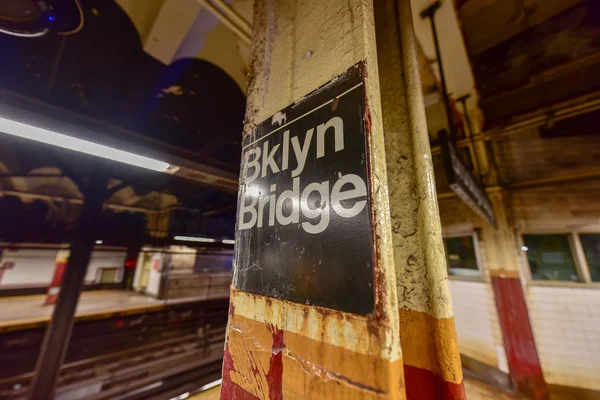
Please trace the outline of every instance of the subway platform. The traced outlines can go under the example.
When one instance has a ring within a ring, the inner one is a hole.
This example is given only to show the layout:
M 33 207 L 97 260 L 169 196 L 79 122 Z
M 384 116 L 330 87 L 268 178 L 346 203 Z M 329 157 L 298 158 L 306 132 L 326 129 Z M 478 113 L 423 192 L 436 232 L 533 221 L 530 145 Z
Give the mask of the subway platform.
M 206 296 L 192 297 L 160 300 L 153 297 L 131 291 L 119 290 L 99 290 L 83 292 L 78 303 L 76 314 L 76 322 L 97 319 L 107 319 L 116 314 L 123 315 L 142 314 L 160 310 L 163 306 L 207 300 Z M 0 333 L 34 328 L 45 325 L 50 319 L 54 308 L 54 305 L 44 305 L 46 295 L 29 295 L 0 298 Z M 209 298 L 216 299 L 223 297 L 216 293 Z
M 111 290 L 100 290 L 98 291 L 87 291 L 82 293 L 77 308 L 77 317 L 85 316 L 85 315 L 142 308 L 161 304 L 162 302 L 151 297 L 129 291 Z M 28 322 L 27 321 L 49 320 L 54 308 L 54 305 L 44 305 L 46 295 L 28 295 L 26 296 L 19 296 L 0 298 L 0 326 L 5 326 L 8 324 Z

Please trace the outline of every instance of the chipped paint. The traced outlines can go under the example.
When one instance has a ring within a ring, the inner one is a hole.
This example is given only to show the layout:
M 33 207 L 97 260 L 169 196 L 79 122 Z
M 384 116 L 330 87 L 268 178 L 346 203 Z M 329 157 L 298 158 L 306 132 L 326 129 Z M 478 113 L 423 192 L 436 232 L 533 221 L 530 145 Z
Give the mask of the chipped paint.
M 294 2 L 282 0 L 256 1 L 251 64 L 248 80 L 249 91 L 243 136 L 250 136 L 250 142 L 258 124 L 290 104 L 300 104 L 305 96 L 359 62 L 364 62 L 368 73 L 363 77 L 368 111 L 365 119 L 368 153 L 366 160 L 370 177 L 371 216 L 375 246 L 374 283 L 376 313 L 362 316 L 247 293 L 232 289 L 231 302 L 234 313 L 230 316 L 226 345 L 228 357 L 223 369 L 224 400 L 236 390 L 256 398 L 266 399 L 273 393 L 279 394 L 278 369 L 280 355 L 282 371 L 281 392 L 284 398 L 328 398 L 405 399 L 394 265 L 392 246 L 385 152 L 377 66 L 377 55 L 372 4 L 361 0 L 337 1 L 315 1 L 301 7 Z M 248 256 L 253 248 L 236 249 L 236 259 Z M 305 59 L 307 48 L 313 54 Z M 234 260 L 234 275 L 239 264 Z M 273 334 L 282 331 L 282 337 Z
M 386 89 L 381 92 L 388 178 L 398 302 L 407 399 L 464 399 L 461 366 L 450 295 L 447 283 L 446 265 L 424 107 L 410 6 L 410 2 L 382 2 L 376 4 L 378 59 L 381 85 Z
M 345 387 L 342 398 L 356 390 L 375 398 L 386 397 L 390 378 L 401 383 L 402 367 L 401 359 L 393 361 L 382 359 L 379 354 L 378 337 L 383 331 L 382 327 L 373 329 L 373 325 L 368 322 L 374 318 L 356 316 L 334 312 L 330 310 L 277 300 L 233 290 L 232 296 L 235 313 L 229 321 L 228 345 L 231 354 L 224 365 L 224 382 L 228 378 L 249 393 L 260 398 L 271 398 L 273 383 L 265 390 L 264 376 L 259 373 L 264 372 L 268 382 L 277 382 L 276 387 L 282 384 L 284 396 L 297 397 L 302 394 L 305 387 L 318 387 L 323 390 L 334 382 Z M 354 317 L 346 321 L 349 327 L 339 320 L 341 316 Z M 351 335 L 352 331 L 364 331 L 365 335 Z M 276 380 L 282 366 L 282 382 Z M 241 378 L 245 375 L 253 376 L 250 382 Z M 349 350 L 354 346 L 363 352 Z M 398 391 L 394 396 L 400 396 L 402 392 Z M 305 393 L 306 398 L 314 398 Z M 340 332 L 347 333 L 339 337 Z M 356 342 L 362 339 L 362 344 Z
M 535 399 L 547 399 L 549 395 L 536 345 L 524 291 L 522 287 L 518 266 L 520 262 L 518 252 L 518 241 L 513 227 L 511 211 L 510 194 L 504 191 L 498 191 L 490 194 L 490 200 L 497 218 L 497 229 L 486 226 L 482 229 L 483 244 L 486 258 L 486 264 L 489 269 L 496 307 L 505 350 L 513 384 L 519 392 Z
M 271 354 L 269 370 L 267 374 L 267 379 L 269 382 L 269 400 L 281 400 L 283 397 L 282 387 L 283 375 L 283 355 L 282 351 L 285 349 L 284 338 L 284 332 L 273 325 L 269 326 L 272 336 L 272 354 Z
M 287 117 L 286 119 L 286 114 L 281 112 L 282 111 L 278 111 L 278 112 L 274 114 L 271 120 L 271 124 L 280 126 L 286 123 Z

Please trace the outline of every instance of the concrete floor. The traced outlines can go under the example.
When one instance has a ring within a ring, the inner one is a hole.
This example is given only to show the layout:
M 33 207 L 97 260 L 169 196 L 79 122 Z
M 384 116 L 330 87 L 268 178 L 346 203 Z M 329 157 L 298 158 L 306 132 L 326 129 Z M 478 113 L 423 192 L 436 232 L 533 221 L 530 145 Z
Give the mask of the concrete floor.
M 468 400 L 521 400 L 522 398 L 518 397 L 473 378 L 465 377 L 465 387 Z M 216 387 L 206 391 L 189 397 L 190 400 L 219 400 L 220 387 Z
M 141 294 L 126 291 L 110 290 L 104 290 L 102 291 L 87 291 L 82 293 L 77 309 L 77 316 L 100 313 L 134 309 L 163 304 L 164 302 Z M 8 297 L 0 298 L 0 326 L 24 323 L 42 320 L 49 319 L 55 306 L 44 306 L 45 295 L 31 295 L 29 296 Z
M 495 387 L 471 377 L 465 377 L 464 381 L 467 398 L 469 400 L 520 400 L 524 398 Z

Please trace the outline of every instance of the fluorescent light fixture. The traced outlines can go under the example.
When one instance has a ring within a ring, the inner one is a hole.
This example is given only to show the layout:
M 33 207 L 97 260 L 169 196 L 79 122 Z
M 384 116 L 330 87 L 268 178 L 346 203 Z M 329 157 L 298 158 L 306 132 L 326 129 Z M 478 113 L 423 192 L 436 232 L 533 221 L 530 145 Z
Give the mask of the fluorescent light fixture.
M 176 236 L 175 235 L 174 240 L 182 241 L 201 242 L 211 243 L 216 242 L 216 240 L 211 238 L 196 237 L 186 236 Z
M 103 241 L 101 240 L 97 240 L 94 242 L 98 245 L 104 244 L 103 243 Z
M 223 239 L 221 242 L 224 244 L 234 244 L 235 242 L 235 240 L 227 239 Z
M 22 37 L 28 38 L 39 37 L 43 36 L 48 33 L 49 30 L 47 28 L 43 28 L 41 31 L 28 33 L 26 32 L 21 33 L 17 32 L 14 32 L 0 28 L 0 33 L 2 33 L 13 36 Z
M 199 388 L 198 392 L 202 392 L 208 390 L 221 384 L 222 380 L 223 379 L 219 379 L 217 380 L 212 382 L 202 386 L 202 387 Z
M 170 166 L 168 163 L 124 151 L 62 134 L 45 129 L 14 121 L 0 117 L 0 131 L 7 134 L 24 138 L 91 155 L 160 172 L 166 172 Z

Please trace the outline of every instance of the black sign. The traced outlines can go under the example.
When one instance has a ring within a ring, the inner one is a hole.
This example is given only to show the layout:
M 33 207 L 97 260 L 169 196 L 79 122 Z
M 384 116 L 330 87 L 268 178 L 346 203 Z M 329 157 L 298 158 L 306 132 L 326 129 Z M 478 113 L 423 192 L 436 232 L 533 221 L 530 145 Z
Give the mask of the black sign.
M 365 315 L 374 311 L 373 266 L 373 245 L 365 130 L 366 123 L 364 102 L 363 65 L 358 64 L 342 75 L 260 124 L 253 135 L 246 137 L 243 144 L 236 235 L 234 286 L 243 291 Z
M 441 149 L 447 180 L 450 187 L 475 213 L 495 226 L 496 222 L 492 206 L 483 187 L 477 181 L 460 157 L 456 147 L 449 138 L 445 130 L 441 130 L 438 132 L 441 145 Z

